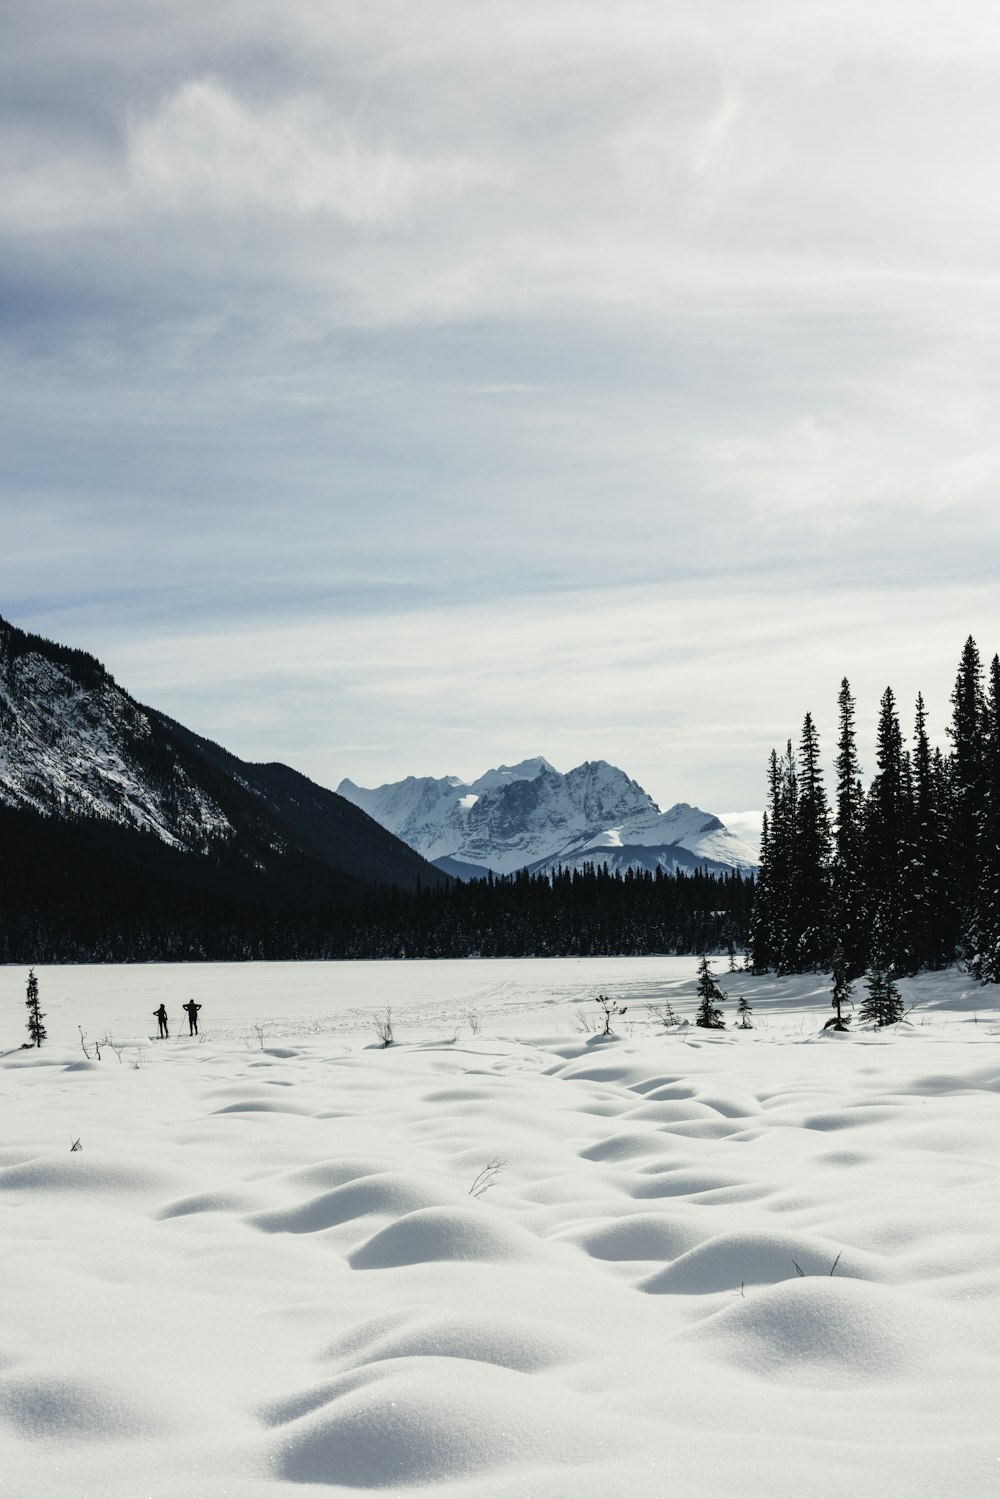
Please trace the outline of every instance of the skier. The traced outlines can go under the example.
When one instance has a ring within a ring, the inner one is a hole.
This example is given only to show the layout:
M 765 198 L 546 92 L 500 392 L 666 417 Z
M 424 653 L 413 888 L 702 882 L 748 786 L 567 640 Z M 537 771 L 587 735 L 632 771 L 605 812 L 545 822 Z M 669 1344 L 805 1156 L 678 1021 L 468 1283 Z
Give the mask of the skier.
M 192 999 L 182 1006 L 183 1010 L 187 1013 L 189 1022 L 189 1035 L 193 1035 L 198 1034 L 198 1021 L 197 1016 L 201 1006 Z
M 169 1038 L 168 1019 L 165 1006 L 162 1002 L 158 1009 L 153 1012 L 159 1023 L 159 1038 Z

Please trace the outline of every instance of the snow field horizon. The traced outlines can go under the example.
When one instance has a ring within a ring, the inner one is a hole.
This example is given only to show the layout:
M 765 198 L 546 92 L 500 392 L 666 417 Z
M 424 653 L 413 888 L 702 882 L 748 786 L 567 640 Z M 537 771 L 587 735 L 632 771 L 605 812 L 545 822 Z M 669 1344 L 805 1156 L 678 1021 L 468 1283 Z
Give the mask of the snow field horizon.
M 1000 1120 L 998 995 L 955 969 L 902 982 L 909 1020 L 891 1029 L 819 1034 L 831 1012 L 826 978 L 717 973 L 729 996 L 726 1031 L 665 1030 L 645 1007 L 666 1002 L 693 1021 L 696 958 L 37 968 L 49 1042 L 23 1051 L 25 968 L 0 968 L 1 1217 L 6 1294 L 0 1302 L 0 1460 L 14 1498 L 135 1499 L 292 1499 L 313 1493 L 445 1494 L 456 1499 L 660 1499 L 668 1486 L 694 1498 L 991 1493 L 1000 1457 L 995 1414 L 1000 1386 L 1000 1202 L 995 1163 Z M 202 1003 L 203 1038 L 150 1042 L 161 999 L 178 1031 L 183 999 Z M 577 1010 L 596 1018 L 598 992 L 629 1008 L 610 1039 L 580 1031 Z M 398 1041 L 381 1049 L 369 1017 L 391 1007 Z M 85 1059 L 76 1027 L 123 1046 Z M 751 1001 L 755 1031 L 733 1030 L 738 994 Z

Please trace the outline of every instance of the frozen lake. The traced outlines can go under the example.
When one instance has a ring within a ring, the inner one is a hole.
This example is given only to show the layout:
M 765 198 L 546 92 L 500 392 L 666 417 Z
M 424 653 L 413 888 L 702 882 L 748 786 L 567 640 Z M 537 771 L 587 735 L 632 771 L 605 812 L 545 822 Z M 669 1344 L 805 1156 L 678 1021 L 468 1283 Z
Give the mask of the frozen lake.
M 647 1020 L 650 1006 L 669 1002 L 680 1016 L 694 1020 L 696 957 L 661 956 L 628 958 L 347 962 L 41 966 L 36 969 L 50 1042 L 75 1042 L 80 1026 L 92 1038 L 106 1032 L 129 1039 L 156 1034 L 152 1010 L 165 1003 L 173 1032 L 180 1030 L 183 1002 L 192 998 L 202 1005 L 201 1029 L 215 1040 L 239 1038 L 251 1025 L 264 1024 L 273 1038 L 333 1034 L 342 1036 L 372 1034 L 371 1014 L 391 1007 L 399 1039 L 470 1033 L 474 1023 L 492 1035 L 537 1030 L 568 1034 L 579 1030 L 578 1012 L 596 1013 L 595 996 L 603 992 L 630 1009 L 621 1031 Z M 731 1002 L 724 1016 L 733 1025 L 738 995 L 746 994 L 759 1029 L 800 1035 L 827 1017 L 830 981 L 821 975 L 784 978 L 727 972 L 727 959 L 716 957 L 712 967 Z M 996 1013 L 997 995 L 953 971 L 903 981 L 904 995 L 916 1018 L 944 1010 L 964 1018 Z M 21 1042 L 27 969 L 0 967 L 0 1050 Z

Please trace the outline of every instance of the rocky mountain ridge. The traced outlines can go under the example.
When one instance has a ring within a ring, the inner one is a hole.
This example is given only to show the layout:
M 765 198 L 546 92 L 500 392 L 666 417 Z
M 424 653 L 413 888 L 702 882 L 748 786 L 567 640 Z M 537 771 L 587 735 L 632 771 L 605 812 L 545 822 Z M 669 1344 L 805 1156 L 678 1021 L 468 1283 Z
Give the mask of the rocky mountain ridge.
M 93 819 L 152 836 L 180 853 L 205 855 L 222 851 L 278 874 L 283 860 L 306 861 L 347 881 L 397 884 L 405 888 L 438 881 L 441 876 L 408 846 L 351 803 L 286 766 L 249 764 L 132 698 L 92 656 L 27 633 L 0 619 L 0 805 L 68 822 Z
M 502 765 L 467 783 L 458 776 L 412 777 L 375 788 L 364 788 L 345 778 L 337 790 L 440 868 L 464 878 L 490 870 L 502 874 L 525 868 L 535 871 L 598 862 L 617 868 L 705 869 L 717 873 L 735 869 L 746 871 L 756 868 L 755 852 L 712 814 L 682 802 L 664 812 L 635 780 L 604 760 L 587 761 L 562 775 L 541 755 L 511 766 Z

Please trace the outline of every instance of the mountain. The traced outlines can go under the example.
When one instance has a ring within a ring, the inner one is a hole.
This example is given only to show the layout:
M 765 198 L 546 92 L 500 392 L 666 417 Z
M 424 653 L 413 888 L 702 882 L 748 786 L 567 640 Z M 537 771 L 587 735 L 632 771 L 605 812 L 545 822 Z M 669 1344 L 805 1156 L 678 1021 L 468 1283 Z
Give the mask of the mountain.
M 586 762 L 563 775 L 541 756 L 511 766 L 502 765 L 467 783 L 457 777 L 414 777 L 368 790 L 344 779 L 337 791 L 443 870 L 459 878 L 527 869 L 534 871 L 606 861 L 611 868 L 702 869 L 717 873 L 756 868 L 756 853 L 716 817 L 682 802 L 663 812 L 638 783 L 604 760 Z
M 359 897 L 370 884 L 396 885 L 406 889 L 441 882 L 442 876 L 409 847 L 350 802 L 282 764 L 249 764 L 129 696 L 94 657 L 23 632 L 0 618 L 0 807 L 65 824 L 99 824 L 149 839 L 183 857 L 220 869 L 219 890 L 225 887 L 224 872 L 248 874 L 256 898 L 269 899 L 281 889 L 337 901 Z M 164 860 L 151 851 L 147 858 L 160 869 Z

